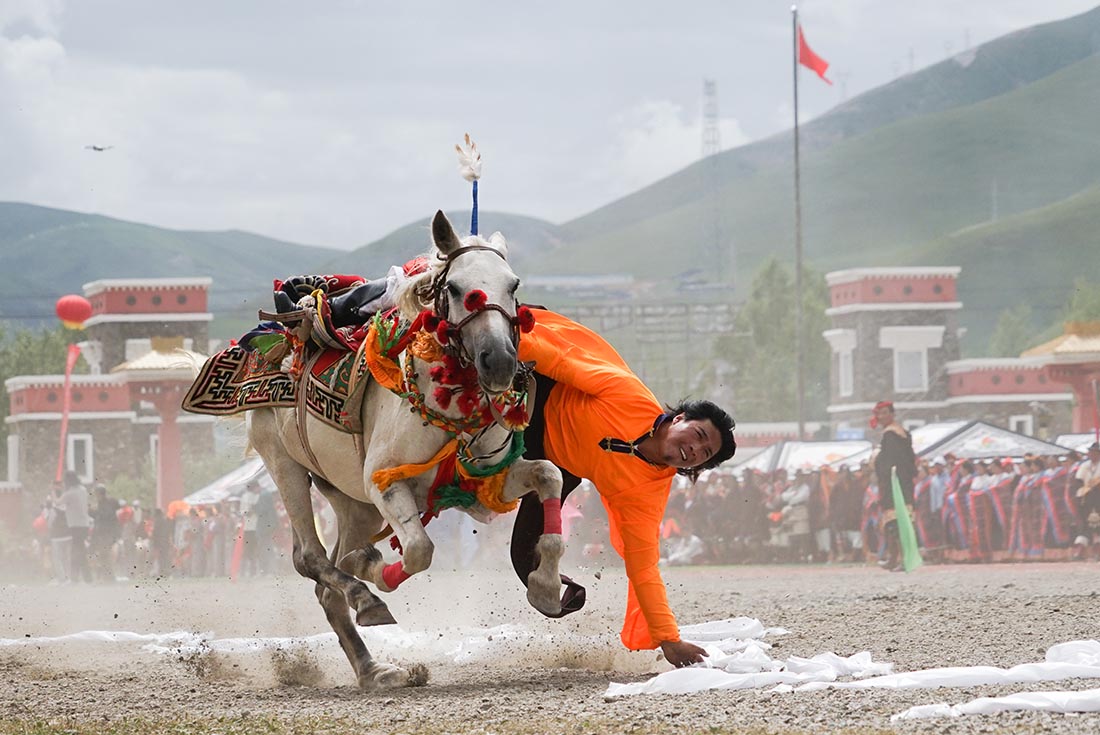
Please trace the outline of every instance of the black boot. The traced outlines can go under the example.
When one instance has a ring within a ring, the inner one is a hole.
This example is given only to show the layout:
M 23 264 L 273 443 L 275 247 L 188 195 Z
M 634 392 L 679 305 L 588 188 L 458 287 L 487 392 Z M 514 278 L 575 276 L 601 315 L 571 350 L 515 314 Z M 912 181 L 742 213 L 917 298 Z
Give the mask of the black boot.
M 333 328 L 338 328 L 355 324 L 363 324 L 370 315 L 361 313 L 360 309 L 384 295 L 386 288 L 386 282 L 383 278 L 360 285 L 337 296 L 329 298 L 329 303 Z

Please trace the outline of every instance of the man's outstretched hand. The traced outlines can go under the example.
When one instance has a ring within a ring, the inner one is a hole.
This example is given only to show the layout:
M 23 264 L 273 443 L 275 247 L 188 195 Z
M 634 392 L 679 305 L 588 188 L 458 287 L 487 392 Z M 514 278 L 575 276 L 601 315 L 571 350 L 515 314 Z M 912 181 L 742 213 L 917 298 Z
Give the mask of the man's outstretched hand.
M 677 668 L 688 666 L 702 661 L 707 654 L 704 649 L 694 644 L 682 641 L 665 641 L 659 644 L 667 661 Z

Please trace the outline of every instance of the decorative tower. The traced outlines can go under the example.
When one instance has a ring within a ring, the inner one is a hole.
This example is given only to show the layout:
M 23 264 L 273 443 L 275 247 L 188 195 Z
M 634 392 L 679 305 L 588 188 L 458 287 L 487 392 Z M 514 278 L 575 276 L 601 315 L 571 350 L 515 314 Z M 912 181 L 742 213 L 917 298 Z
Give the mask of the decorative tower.
M 850 434 L 863 428 L 876 401 L 891 399 L 906 417 L 925 421 L 936 417 L 949 393 L 947 363 L 960 357 L 958 313 L 962 306 L 957 297 L 956 282 L 960 267 L 910 267 L 906 268 L 860 268 L 829 273 L 826 277 L 830 292 L 830 307 L 826 312 L 834 327 L 823 333 L 832 348 L 829 415 L 839 435 Z

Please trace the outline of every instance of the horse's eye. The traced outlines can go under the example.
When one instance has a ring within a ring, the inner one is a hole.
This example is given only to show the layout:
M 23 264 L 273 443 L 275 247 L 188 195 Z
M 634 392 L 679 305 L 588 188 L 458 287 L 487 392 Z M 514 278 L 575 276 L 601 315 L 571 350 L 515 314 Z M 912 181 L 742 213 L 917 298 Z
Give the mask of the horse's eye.
M 513 295 L 515 294 L 521 284 L 521 282 L 518 278 L 512 285 L 509 289 L 509 293 Z
M 447 286 L 449 293 L 452 297 L 457 299 L 462 298 L 463 294 L 461 287 L 454 283 L 448 283 Z

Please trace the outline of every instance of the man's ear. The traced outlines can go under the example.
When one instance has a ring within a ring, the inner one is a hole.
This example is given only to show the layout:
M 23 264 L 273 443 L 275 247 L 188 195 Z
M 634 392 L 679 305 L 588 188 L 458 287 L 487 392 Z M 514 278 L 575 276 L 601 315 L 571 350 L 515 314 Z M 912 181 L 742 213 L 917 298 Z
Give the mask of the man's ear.
M 682 412 L 673 417 L 671 420 L 671 423 L 674 424 L 680 423 L 681 421 L 686 420 L 685 414 Z

